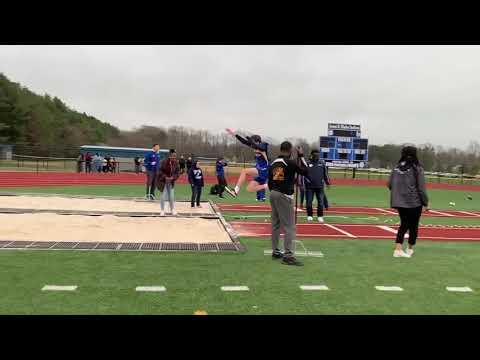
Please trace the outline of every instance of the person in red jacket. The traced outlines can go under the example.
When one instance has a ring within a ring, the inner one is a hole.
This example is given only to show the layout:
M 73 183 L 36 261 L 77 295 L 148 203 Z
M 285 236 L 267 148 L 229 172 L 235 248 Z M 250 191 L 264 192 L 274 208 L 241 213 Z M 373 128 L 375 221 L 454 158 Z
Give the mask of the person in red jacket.
M 175 181 L 179 178 L 180 174 L 180 169 L 178 161 L 176 157 L 176 151 L 172 148 L 169 153 L 169 157 L 161 162 L 158 176 L 157 183 L 158 188 L 162 193 L 160 201 L 161 209 L 161 216 L 165 216 L 165 202 L 168 197 L 170 208 L 171 214 L 176 216 L 175 206 L 174 189 Z

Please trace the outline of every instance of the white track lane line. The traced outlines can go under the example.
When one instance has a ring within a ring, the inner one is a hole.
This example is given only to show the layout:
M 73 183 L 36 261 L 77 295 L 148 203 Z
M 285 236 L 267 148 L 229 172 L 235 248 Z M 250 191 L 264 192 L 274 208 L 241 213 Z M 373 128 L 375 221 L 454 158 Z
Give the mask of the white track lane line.
M 469 287 L 446 287 L 446 290 L 450 292 L 473 292 L 473 290 Z
M 325 285 L 301 285 L 300 288 L 301 290 L 308 291 L 325 291 L 330 289 Z
M 75 285 L 67 286 L 49 285 L 48 285 L 46 285 L 40 290 L 45 291 L 74 291 L 79 287 Z
M 451 217 L 455 217 L 455 215 L 442 212 L 433 210 L 430 209 L 429 212 L 432 213 L 444 216 Z
M 375 286 L 376 290 L 383 291 L 392 291 L 399 292 L 397 291 L 402 291 L 404 290 L 400 287 L 396 286 Z
M 135 289 L 135 291 L 140 292 L 165 292 L 166 290 L 167 289 L 163 286 L 137 286 Z
M 357 237 L 350 233 L 330 224 L 322 224 L 324 225 L 347 236 L 351 238 L 357 238 Z
M 480 215 L 478 214 L 473 213 L 465 211 L 457 211 L 457 212 L 472 216 L 473 217 L 480 217 Z
M 382 212 L 385 213 L 392 215 L 398 215 L 397 213 L 392 211 L 380 208 L 374 208 L 374 209 Z
M 221 289 L 223 291 L 249 291 L 249 287 L 247 286 L 222 286 Z
M 379 228 L 383 230 L 387 231 L 391 233 L 397 234 L 397 230 L 394 229 L 388 226 L 380 225 L 378 225 L 377 228 Z M 408 238 L 409 236 L 408 232 L 406 235 L 405 233 L 405 238 Z

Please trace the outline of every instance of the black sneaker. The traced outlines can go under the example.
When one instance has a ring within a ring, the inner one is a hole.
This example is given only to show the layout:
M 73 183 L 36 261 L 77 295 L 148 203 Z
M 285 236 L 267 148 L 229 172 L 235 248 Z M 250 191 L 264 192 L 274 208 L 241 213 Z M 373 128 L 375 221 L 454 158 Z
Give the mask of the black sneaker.
M 273 251 L 272 254 L 272 259 L 276 260 L 277 259 L 282 259 L 284 255 L 281 251 Z
M 284 257 L 282 261 L 282 264 L 289 265 L 300 266 L 304 266 L 304 264 L 296 259 L 296 258 L 289 256 L 291 257 Z

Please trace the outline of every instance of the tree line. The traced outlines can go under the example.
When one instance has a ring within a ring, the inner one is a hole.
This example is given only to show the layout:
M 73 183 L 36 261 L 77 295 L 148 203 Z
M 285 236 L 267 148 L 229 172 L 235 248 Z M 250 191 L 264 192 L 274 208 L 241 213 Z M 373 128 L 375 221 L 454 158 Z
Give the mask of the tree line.
M 178 126 L 160 127 L 145 125 L 129 131 L 121 130 L 110 124 L 70 108 L 58 98 L 47 95 L 41 96 L 34 93 L 17 83 L 11 81 L 0 72 L 0 143 L 6 143 L 15 145 L 14 153 L 21 155 L 67 157 L 77 157 L 80 146 L 85 144 L 148 148 L 154 143 L 159 143 L 162 148 L 175 148 L 179 154 L 216 158 L 220 155 L 231 161 L 250 162 L 254 160 L 253 152 L 225 133 L 214 134 L 209 131 Z M 428 144 L 418 146 L 420 160 L 427 171 L 465 173 L 474 175 L 480 173 L 480 143 L 472 140 L 466 149 L 450 148 Z M 386 144 L 384 145 L 369 145 L 369 166 L 376 168 L 391 168 L 397 163 L 402 145 Z M 302 146 L 307 154 L 313 149 L 319 147 L 318 141 L 310 142 L 303 138 L 288 138 L 293 144 Z M 270 149 L 273 156 L 279 153 L 279 143 L 284 140 L 266 139 L 271 145 Z M 246 130 L 243 134 L 249 134 Z

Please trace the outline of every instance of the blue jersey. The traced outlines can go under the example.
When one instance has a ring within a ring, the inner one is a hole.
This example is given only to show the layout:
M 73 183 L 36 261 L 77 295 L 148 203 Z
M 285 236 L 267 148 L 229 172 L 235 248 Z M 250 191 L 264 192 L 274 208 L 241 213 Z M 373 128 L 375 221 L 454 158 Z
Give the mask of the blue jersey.
M 145 155 L 144 163 L 146 170 L 151 171 L 155 171 L 159 169 L 159 154 L 153 151 L 149 152 Z
M 225 173 L 224 171 L 224 167 L 228 165 L 227 164 L 225 161 L 223 161 L 220 160 L 216 162 L 216 175 L 220 177 L 224 177 Z

